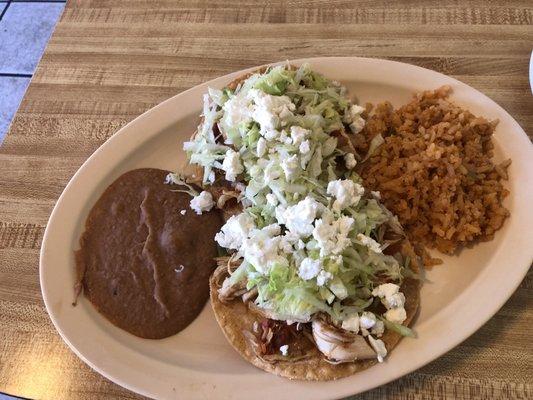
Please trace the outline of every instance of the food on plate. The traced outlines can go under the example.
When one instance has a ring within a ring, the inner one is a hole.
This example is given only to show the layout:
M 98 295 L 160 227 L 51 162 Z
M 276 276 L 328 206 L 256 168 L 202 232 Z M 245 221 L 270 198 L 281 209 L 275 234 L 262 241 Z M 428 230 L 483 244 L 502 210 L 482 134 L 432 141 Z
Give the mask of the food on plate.
M 249 291 L 244 288 L 234 294 L 235 300 L 231 301 L 220 294 L 223 289 L 228 267 L 224 264 L 210 277 L 211 303 L 216 317 L 227 339 L 233 347 L 242 357 L 255 366 L 264 370 L 290 379 L 313 380 L 332 380 L 348 376 L 372 366 L 378 362 L 376 347 L 379 351 L 382 358 L 395 347 L 403 336 L 413 336 L 408 327 L 414 317 L 419 305 L 419 280 L 412 278 L 405 278 L 400 291 L 406 299 L 404 304 L 405 318 L 402 325 L 393 324 L 381 318 L 374 318 L 376 314 L 371 312 L 364 312 L 344 323 L 340 327 L 331 324 L 327 317 L 323 319 L 319 316 L 310 323 L 300 323 L 295 321 L 291 324 L 273 319 L 272 315 L 259 309 L 246 298 L 254 294 L 255 290 Z M 388 328 L 378 338 L 374 335 L 384 328 L 383 322 Z M 354 330 L 358 324 L 361 335 L 356 334 Z M 413 271 L 418 272 L 418 268 L 413 263 Z M 365 341 L 364 328 L 369 333 Z M 374 325 L 369 329 L 363 326 Z M 392 291 L 396 291 L 396 287 L 392 286 Z
M 498 121 L 490 121 L 477 116 L 453 103 L 448 98 L 452 88 L 446 86 L 433 91 L 426 91 L 418 94 L 407 104 L 395 110 L 389 102 L 378 105 L 368 119 L 365 127 L 354 142 L 356 149 L 362 154 L 371 153 L 365 162 L 359 163 L 357 171 L 361 175 L 365 186 L 380 193 L 382 201 L 398 218 L 411 240 L 447 254 L 452 254 L 462 247 L 480 240 L 490 240 L 503 224 L 510 212 L 501 204 L 509 192 L 503 185 L 511 159 L 498 164 L 493 161 L 494 149 L 492 137 Z M 424 263 L 428 265 L 440 262 L 424 253 Z
M 230 344 L 250 363 L 265 370 L 291 379 L 326 380 L 344 377 L 383 361 L 403 336 L 416 336 L 409 327 L 419 307 L 422 266 L 438 263 L 424 248 L 434 248 L 449 254 L 477 240 L 490 240 L 509 214 L 501 202 L 509 193 L 503 186 L 510 160 L 495 166 L 491 139 L 496 123 L 480 118 L 448 101 L 449 87 L 417 94 L 411 102 L 396 110 L 388 103 L 363 108 L 348 98 L 345 87 L 311 70 L 309 66 L 281 65 L 262 69 L 238 78 L 222 90 L 209 88 L 198 129 L 184 147 L 196 174 L 188 176 L 150 168 L 128 171 L 109 186 L 91 210 L 76 254 L 77 296 L 82 290 L 98 311 L 117 326 L 139 337 L 155 339 L 170 336 L 185 328 L 199 314 L 209 295 L 216 318 Z
M 176 185 L 171 182 L 164 184 L 169 171 L 145 168 L 133 170 L 122 175 L 107 188 L 92 208 L 86 221 L 85 230 L 80 240 L 80 249 L 75 253 L 78 278 L 76 288 L 78 294 L 82 291 L 98 311 L 117 326 L 141 338 L 159 339 L 175 334 L 191 323 L 206 303 L 209 293 L 208 279 L 214 268 L 217 251 L 215 243 L 211 240 L 223 223 L 218 211 L 204 212 L 200 215 L 189 210 L 190 192 L 196 192 L 194 187 Z M 196 204 L 199 209 L 206 206 L 205 194 Z
M 259 368 L 289 378 L 313 380 L 329 380 L 349 375 L 382 361 L 402 336 L 415 336 L 408 326 L 416 312 L 419 301 L 418 259 L 395 216 L 380 202 L 378 196 L 365 188 L 360 177 L 353 169 L 361 158 L 356 152 L 351 139 L 364 128 L 363 108 L 347 99 L 345 88 L 304 66 L 298 68 L 280 66 L 264 69 L 237 80 L 222 90 L 212 89 L 205 95 L 202 120 L 192 140 L 183 144 L 191 163 L 203 168 L 200 175 L 205 193 L 209 193 L 218 207 L 224 209 L 231 199 L 231 213 L 226 214 L 226 223 L 215 236 L 216 241 L 228 254 L 217 259 L 219 266 L 211 278 L 211 302 L 217 319 L 229 342 L 247 360 Z

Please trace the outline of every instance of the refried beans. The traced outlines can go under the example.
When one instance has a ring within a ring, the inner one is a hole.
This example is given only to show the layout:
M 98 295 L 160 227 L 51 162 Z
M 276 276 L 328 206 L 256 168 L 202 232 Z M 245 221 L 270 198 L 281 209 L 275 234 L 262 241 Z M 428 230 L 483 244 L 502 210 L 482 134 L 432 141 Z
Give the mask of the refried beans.
M 141 338 L 159 339 L 176 334 L 192 322 L 202 309 L 209 295 L 209 277 L 215 266 L 214 258 L 218 252 L 213 237 L 223 223 L 222 218 L 217 210 L 197 215 L 189 208 L 190 195 L 174 191 L 183 187 L 163 183 L 168 171 L 156 169 L 138 169 L 125 173 L 109 186 L 92 208 L 86 222 L 85 231 L 80 240 L 80 249 L 75 253 L 78 280 L 76 287 L 77 295 L 82 291 L 99 312 L 115 325 Z

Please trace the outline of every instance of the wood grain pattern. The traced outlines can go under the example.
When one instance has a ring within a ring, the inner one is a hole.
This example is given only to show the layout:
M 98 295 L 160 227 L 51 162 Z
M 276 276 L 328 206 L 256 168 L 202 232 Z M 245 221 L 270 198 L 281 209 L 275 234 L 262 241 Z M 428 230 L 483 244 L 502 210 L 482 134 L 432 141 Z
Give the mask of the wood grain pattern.
M 486 93 L 511 113 L 531 137 L 533 133 L 533 102 L 526 73 L 533 41 L 533 10 L 531 0 L 493 1 L 409 1 L 367 0 L 356 1 L 298 0 L 244 1 L 148 0 L 70 0 L 65 9 L 0 152 L 0 346 L 0 391 L 32 398 L 47 399 L 138 399 L 142 398 L 114 384 L 89 369 L 64 344 L 50 322 L 41 299 L 38 272 L 38 252 L 49 214 L 66 183 L 88 156 L 124 124 L 156 104 L 192 86 L 237 69 L 290 58 L 348 55 L 385 58 L 423 66 L 453 76 Z M 533 276 L 531 271 L 511 299 L 486 325 L 464 343 L 427 366 L 395 382 L 356 397 L 363 399 L 438 399 L 533 398 L 533 348 L 531 340 L 533 321 Z

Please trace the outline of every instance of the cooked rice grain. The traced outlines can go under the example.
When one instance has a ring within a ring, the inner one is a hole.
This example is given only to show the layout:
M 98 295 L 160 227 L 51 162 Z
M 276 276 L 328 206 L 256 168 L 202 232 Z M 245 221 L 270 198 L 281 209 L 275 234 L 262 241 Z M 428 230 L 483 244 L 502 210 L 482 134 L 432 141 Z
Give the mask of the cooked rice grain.
M 373 190 L 379 190 L 386 206 L 396 214 L 412 240 L 450 255 L 461 247 L 479 240 L 491 240 L 510 213 L 502 204 L 502 200 L 510 193 L 502 186 L 502 180 L 507 180 L 507 169 L 511 161 L 507 160 L 497 166 L 492 162 L 494 147 L 491 139 L 498 121 L 489 121 L 457 106 L 448 100 L 451 89 L 446 85 L 434 91 L 426 91 L 415 96 L 411 102 L 396 110 L 388 102 L 378 105 L 371 113 L 362 135 L 353 142 L 361 155 L 368 151 L 370 140 L 379 133 L 386 140 L 360 167 L 360 173 L 366 185 Z M 438 260 L 430 258 L 426 252 L 425 265 L 436 264 Z

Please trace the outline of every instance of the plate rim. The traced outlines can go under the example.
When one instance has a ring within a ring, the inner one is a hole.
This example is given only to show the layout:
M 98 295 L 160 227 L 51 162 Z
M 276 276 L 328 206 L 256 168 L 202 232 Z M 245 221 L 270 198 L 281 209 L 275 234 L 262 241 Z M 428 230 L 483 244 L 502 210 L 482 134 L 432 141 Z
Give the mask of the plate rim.
M 136 125 L 151 118 L 153 114 L 164 109 L 170 103 L 181 97 L 185 98 L 192 93 L 217 82 L 228 81 L 237 76 L 255 70 L 264 66 L 282 64 L 287 61 L 281 61 L 248 68 L 230 73 L 199 84 L 175 95 L 151 108 L 122 127 L 107 140 L 90 156 L 83 163 L 65 186 L 50 215 L 43 237 L 40 251 L 39 270 L 39 278 L 41 290 L 46 309 L 55 328 L 72 351 L 90 367 L 108 379 L 132 391 L 149 397 L 154 396 L 154 392 L 145 389 L 115 376 L 89 359 L 73 345 L 61 327 L 61 322 L 56 318 L 48 298 L 44 276 L 46 272 L 45 264 L 49 241 L 52 230 L 55 226 L 55 217 L 59 211 L 65 196 L 83 171 L 90 166 L 101 153 L 104 147 L 112 146 L 114 142 L 118 141 Z M 320 398 L 337 398 L 363 392 L 385 384 L 414 371 L 441 356 L 468 338 L 498 312 L 520 284 L 528 271 L 532 256 L 529 263 L 524 262 L 524 266 L 519 266 L 520 273 L 515 273 L 506 291 L 492 307 L 490 312 L 486 312 L 475 323 L 471 325 L 466 334 L 458 335 L 452 340 L 448 340 L 447 344 L 438 351 L 433 352 L 430 357 L 426 357 L 395 374 L 390 374 L 386 379 L 375 384 L 371 384 L 359 391 L 348 391 L 344 390 L 334 395 Z M 316 57 L 290 60 L 291 63 L 300 64 L 304 62 L 315 63 L 339 62 L 358 63 L 356 61 L 394 65 L 398 68 L 410 68 L 432 73 L 450 80 L 455 84 L 468 88 L 468 90 L 473 91 L 509 117 L 510 121 L 515 125 L 512 134 L 520 133 L 527 138 L 526 134 L 513 117 L 498 104 L 481 92 L 466 84 L 453 78 L 435 71 L 414 65 L 385 59 L 360 57 Z M 453 301 L 457 301 L 476 287 L 467 286 L 465 291 Z M 350 377 L 337 381 L 337 383 L 349 381 Z M 487 271 L 483 270 L 482 275 Z M 527 255 L 522 258 L 526 259 Z

